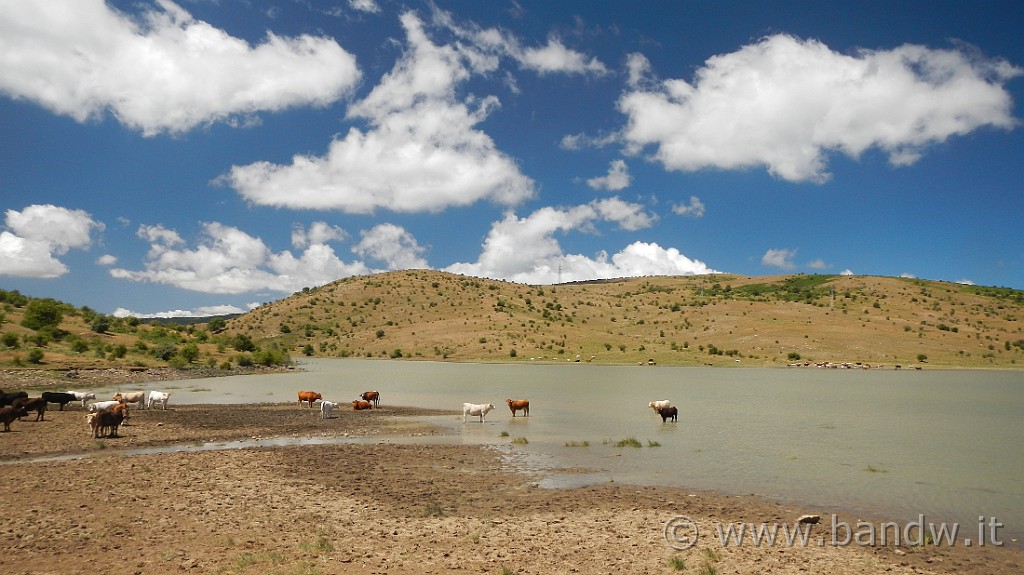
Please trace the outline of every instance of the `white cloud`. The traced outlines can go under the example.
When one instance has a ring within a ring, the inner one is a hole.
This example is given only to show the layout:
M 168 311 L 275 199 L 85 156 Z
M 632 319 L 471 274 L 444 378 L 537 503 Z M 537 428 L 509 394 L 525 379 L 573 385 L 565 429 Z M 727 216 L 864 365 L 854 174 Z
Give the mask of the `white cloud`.
M 331 241 L 338 241 L 343 240 L 347 237 L 347 233 L 341 228 L 336 226 L 331 226 L 322 221 L 311 223 L 308 231 L 300 225 L 293 226 L 292 235 L 292 246 L 298 249 L 307 247 L 313 244 L 322 244 Z
M 380 13 L 380 8 L 375 0 L 348 0 L 351 7 L 357 10 L 370 13 Z
M 654 88 L 638 88 L 647 67 L 641 58 L 631 58 L 631 90 L 624 93 L 617 105 L 629 119 L 621 135 L 631 154 L 654 146 L 653 158 L 670 170 L 693 171 L 705 168 L 736 169 L 765 166 L 771 174 L 786 180 L 822 182 L 828 179 L 827 154 L 838 151 L 855 158 L 873 146 L 887 153 L 893 166 L 914 163 L 930 146 L 985 126 L 1009 129 L 1018 124 L 1012 113 L 1012 98 L 1002 85 L 1023 71 L 1002 60 L 984 60 L 967 49 L 935 50 L 913 45 L 849 55 L 834 52 L 820 42 L 776 34 L 732 53 L 711 57 L 697 73 L 692 84 L 678 78 L 661 82 Z
M 546 46 L 539 48 L 527 48 L 515 55 L 525 68 L 534 70 L 541 74 L 554 73 L 573 73 L 602 75 L 608 73 L 607 69 L 600 61 L 593 57 L 589 58 L 579 52 L 566 48 L 558 38 L 550 38 Z
M 811 261 L 806 264 L 808 268 L 816 270 L 822 270 L 827 269 L 828 266 L 824 260 L 820 259 L 816 259 Z
M 761 262 L 763 266 L 777 267 L 786 270 L 791 270 L 796 267 L 793 261 L 796 255 L 796 250 L 782 249 L 769 249 L 762 257 Z
M 392 224 L 380 224 L 369 230 L 361 232 L 361 241 L 352 248 L 352 252 L 362 257 L 385 262 L 388 270 L 411 269 L 425 269 L 429 267 L 425 259 L 420 256 L 427 250 L 418 244 L 415 238 L 402 227 Z
M 619 191 L 630 186 L 631 180 L 627 164 L 624 160 L 618 159 L 611 162 L 606 176 L 593 178 L 587 180 L 587 184 L 594 189 L 615 191 Z
M 696 196 L 691 196 L 690 201 L 688 205 L 680 204 L 673 205 L 672 210 L 675 214 L 699 219 L 705 215 L 705 206 L 701 200 Z
M 135 18 L 110 8 L 101 0 L 48 0 L 44 2 L 3 2 L 0 6 L 0 93 L 32 101 L 54 112 L 83 122 L 110 114 L 127 127 L 149 136 L 161 133 L 181 133 L 212 122 L 225 121 L 233 125 L 251 124 L 253 114 L 306 105 L 326 105 L 346 95 L 361 79 L 354 57 L 331 39 L 306 35 L 288 39 L 271 33 L 257 47 L 195 18 L 170 0 L 159 0 L 157 6 L 146 6 Z
M 484 199 L 512 206 L 534 195 L 534 182 L 521 173 L 516 162 L 498 150 L 490 137 L 475 128 L 499 104 L 494 96 L 457 102 L 454 94 L 455 86 L 469 77 L 470 71 L 460 52 L 451 46 L 435 46 L 428 38 L 419 19 L 411 12 L 401 17 L 408 36 L 409 51 L 364 100 L 349 107 L 348 117 L 367 119 L 373 127 L 367 132 L 352 127 L 345 137 L 332 141 L 325 157 L 295 156 L 289 166 L 263 162 L 234 167 L 221 181 L 227 182 L 248 200 L 258 204 L 301 209 L 339 210 L 351 213 L 370 213 L 382 207 L 398 212 L 440 211 L 451 206 L 465 206 Z
M 117 257 L 111 254 L 105 254 L 96 259 L 96 264 L 99 265 L 106 266 L 115 265 L 118 261 Z
M 968 285 L 972 286 L 977 284 L 972 280 L 968 279 L 960 279 L 962 280 L 957 280 L 955 283 L 963 285 Z
M 656 243 L 634 242 L 610 258 L 604 251 L 594 257 L 564 253 L 554 234 L 576 231 L 591 232 L 599 222 L 612 221 L 625 228 L 653 221 L 653 216 L 642 215 L 642 207 L 613 198 L 569 208 L 544 207 L 521 219 L 508 212 L 504 219 L 493 224 L 476 263 L 456 263 L 444 269 L 449 272 L 533 284 L 645 275 L 682 275 L 716 273 L 702 262 L 688 258 L 674 248 L 663 248 Z
M 7 230 L 0 232 L 0 275 L 46 279 L 60 277 L 68 272 L 68 268 L 55 257 L 67 254 L 70 249 L 86 249 L 91 243 L 92 230 L 103 231 L 106 226 L 93 220 L 89 214 L 81 210 L 73 210 L 52 205 L 30 205 L 20 212 L 12 209 L 6 210 L 5 219 Z
M 839 274 L 842 276 L 851 276 L 855 275 L 853 271 L 849 269 L 845 269 Z
M 134 271 L 116 267 L 109 272 L 115 278 L 170 285 L 180 288 L 204 293 L 235 294 L 267 289 L 284 293 L 292 293 L 306 287 L 319 286 L 349 275 L 370 273 L 372 270 L 360 262 L 346 263 L 341 261 L 330 246 L 322 243 L 309 243 L 299 257 L 287 251 L 274 253 L 258 238 L 253 237 L 236 228 L 214 222 L 205 224 L 198 246 L 192 249 L 182 246 L 183 242 L 176 232 L 156 226 L 141 226 L 136 235 L 151 243 L 144 270 Z
M 214 316 L 234 314 L 241 314 L 247 311 L 232 305 L 216 305 L 212 306 L 203 306 L 190 310 L 175 310 L 149 313 L 141 312 L 137 312 L 119 307 L 111 314 L 116 317 L 157 318 L 207 317 Z
M 899 275 L 900 278 L 909 279 L 917 279 L 917 276 L 914 274 L 904 272 Z

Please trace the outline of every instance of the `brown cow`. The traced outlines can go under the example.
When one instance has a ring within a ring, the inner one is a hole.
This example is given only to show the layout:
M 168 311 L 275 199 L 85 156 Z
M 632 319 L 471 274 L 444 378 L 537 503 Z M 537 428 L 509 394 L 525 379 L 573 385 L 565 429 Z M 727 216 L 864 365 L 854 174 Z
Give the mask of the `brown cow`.
M 17 406 L 5 406 L 0 408 L 0 422 L 2 422 L 4 427 L 3 432 L 9 432 L 11 423 L 16 419 L 27 416 L 27 412 L 23 407 Z
M 35 421 L 45 420 L 45 414 L 47 401 L 41 397 L 35 397 L 37 398 L 18 399 L 13 402 L 11 406 L 18 407 L 22 407 L 26 412 L 35 410 L 37 414 Z M 25 415 L 19 417 L 27 416 L 27 412 Z
M 369 401 L 361 400 L 355 400 L 352 402 L 353 410 L 361 410 L 372 409 L 373 405 Z
M 512 413 L 515 418 L 517 410 L 523 410 L 527 418 L 529 415 L 529 408 L 530 408 L 528 400 L 517 400 L 507 399 L 506 402 Z
M 322 399 L 321 393 L 310 391 L 298 391 L 298 401 L 297 405 L 301 406 L 304 401 L 308 403 L 308 408 L 312 408 L 314 402 Z
M 378 391 L 364 391 L 360 396 L 362 400 L 367 401 L 373 403 L 374 407 L 379 407 L 379 401 L 380 395 Z
M 105 437 L 110 437 L 114 438 L 118 437 L 118 428 L 122 423 L 124 419 L 124 414 L 120 411 L 112 411 L 110 412 L 102 412 L 93 414 L 94 418 L 90 423 L 93 429 L 94 434 L 94 438 Z

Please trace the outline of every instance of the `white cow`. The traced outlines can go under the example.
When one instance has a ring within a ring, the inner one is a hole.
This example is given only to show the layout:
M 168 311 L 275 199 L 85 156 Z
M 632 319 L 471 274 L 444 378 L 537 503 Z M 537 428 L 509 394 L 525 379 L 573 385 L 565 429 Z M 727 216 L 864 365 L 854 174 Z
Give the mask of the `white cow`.
M 149 392 L 147 403 L 147 408 L 152 409 L 155 403 L 161 406 L 163 410 L 166 410 L 170 394 L 169 392 L 157 391 L 154 390 Z
M 480 422 L 483 423 L 485 417 L 488 412 L 494 409 L 494 404 L 479 404 L 463 403 L 463 419 L 465 423 L 468 415 L 476 416 L 480 416 Z
M 122 402 L 119 401 L 111 400 L 109 401 L 96 402 L 88 405 L 88 410 L 93 413 L 99 413 L 109 411 Z
M 130 404 L 136 404 L 140 409 L 143 408 L 146 400 L 146 391 L 136 391 L 124 393 L 119 392 L 112 398 L 115 400 Z
M 671 406 L 671 402 L 668 400 L 660 400 L 656 401 L 649 402 L 649 407 L 651 407 L 656 413 L 663 409 Z
M 321 419 L 327 419 L 333 417 L 333 410 L 338 408 L 339 404 L 335 402 L 325 400 L 321 400 Z
M 89 405 L 86 403 L 90 400 L 96 400 L 96 396 L 95 393 L 85 392 L 71 391 L 66 392 L 75 396 L 76 400 L 81 400 L 83 408 L 85 408 Z

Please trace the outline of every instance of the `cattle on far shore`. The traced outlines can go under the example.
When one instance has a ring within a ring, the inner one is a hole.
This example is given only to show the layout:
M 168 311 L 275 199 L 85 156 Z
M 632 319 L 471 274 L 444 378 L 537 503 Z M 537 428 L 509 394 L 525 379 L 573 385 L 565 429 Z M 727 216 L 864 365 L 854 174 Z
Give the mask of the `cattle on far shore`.
M 314 402 L 322 400 L 322 396 L 320 393 L 312 391 L 298 391 L 298 400 L 297 405 L 301 406 L 303 402 L 308 402 L 308 408 L 312 408 Z
M 483 423 L 487 413 L 494 409 L 494 404 L 481 404 L 463 403 L 463 421 L 466 422 L 467 416 L 480 416 L 480 422 Z
M 529 413 L 530 405 L 528 400 L 518 400 L 506 399 L 506 402 L 514 418 L 516 415 L 517 411 L 521 410 L 524 411 L 524 416 L 528 417 Z
M 85 392 L 73 391 L 69 390 L 67 393 L 69 393 L 75 396 L 76 400 L 80 400 L 82 403 L 82 407 L 86 408 L 89 400 L 97 400 L 95 393 L 89 392 Z
M 47 401 L 41 397 L 34 398 L 22 398 L 14 400 L 12 406 L 16 408 L 23 408 L 26 412 L 31 411 L 36 411 L 37 415 L 36 416 L 35 421 L 45 421 L 45 414 Z M 27 414 L 18 417 L 24 417 L 28 415 Z
M 24 391 L 15 392 L 7 393 L 0 392 L 0 407 L 9 406 L 13 404 L 16 399 L 28 399 L 28 393 Z
M 377 391 L 366 391 L 359 395 L 362 400 L 372 403 L 375 407 L 379 407 L 380 393 Z
M 321 419 L 328 419 L 333 417 L 333 411 L 339 407 L 339 404 L 336 402 L 325 400 L 321 400 Z
M 355 400 L 352 402 L 353 410 L 367 410 L 373 408 L 373 404 L 368 401 L 362 400 Z

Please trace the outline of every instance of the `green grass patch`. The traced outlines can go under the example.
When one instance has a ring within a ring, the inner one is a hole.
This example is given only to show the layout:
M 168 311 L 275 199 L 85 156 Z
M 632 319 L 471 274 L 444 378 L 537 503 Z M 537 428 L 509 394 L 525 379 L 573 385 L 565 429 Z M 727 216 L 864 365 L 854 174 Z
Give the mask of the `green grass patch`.
M 589 441 L 569 441 L 565 443 L 565 447 L 589 447 Z
M 514 444 L 521 445 L 525 445 L 529 443 L 526 437 L 516 437 L 512 439 L 512 443 Z
M 615 444 L 616 447 L 629 447 L 638 448 L 642 447 L 641 442 L 634 437 L 630 437 L 618 441 Z

